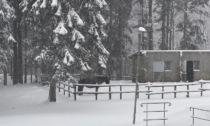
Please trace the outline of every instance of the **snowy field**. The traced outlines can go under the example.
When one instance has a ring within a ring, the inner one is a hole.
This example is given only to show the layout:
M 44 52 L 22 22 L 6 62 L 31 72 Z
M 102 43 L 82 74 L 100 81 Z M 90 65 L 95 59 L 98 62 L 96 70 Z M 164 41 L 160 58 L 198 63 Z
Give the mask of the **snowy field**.
M 4 87 L 1 82 L 0 89 L 0 125 L 3 126 L 133 126 L 132 122 L 133 118 L 134 94 L 123 94 L 123 100 L 119 100 L 119 94 L 113 95 L 112 100 L 108 100 L 108 95 L 99 95 L 98 101 L 94 101 L 95 97 L 90 95 L 78 96 L 78 100 L 74 102 L 73 97 L 69 98 L 66 96 L 64 96 L 62 92 L 57 93 L 57 103 L 50 103 L 47 101 L 48 93 L 48 87 L 44 87 L 37 84 L 26 84 L 13 86 L 9 85 Z M 137 108 L 136 124 L 134 126 L 144 126 L 147 124 L 142 120 L 147 116 L 142 112 L 145 110 L 145 106 L 140 108 L 140 104 L 144 102 L 160 102 L 165 101 L 173 103 L 171 106 L 166 106 L 166 109 L 170 111 L 165 115 L 168 119 L 166 122 L 166 126 L 188 126 L 192 125 L 192 120 L 191 116 L 193 112 L 189 110 L 189 107 L 196 107 L 201 108 L 210 109 L 210 92 L 205 92 L 203 97 L 200 96 L 200 93 L 196 92 L 190 94 L 190 98 L 186 98 L 186 93 L 178 94 L 176 99 L 173 98 L 173 94 L 166 94 L 164 100 L 162 100 L 160 95 L 152 96 L 149 101 L 145 95 L 146 94 L 140 94 L 140 98 L 138 99 Z M 195 126 L 209 126 L 210 122 L 203 121 L 199 120 L 195 120 Z M 164 122 L 160 121 L 153 121 L 149 122 L 149 126 L 162 126 Z M 200 112 L 195 114 L 204 118 L 210 119 L 210 114 Z M 116 84 L 123 83 L 127 84 L 132 82 L 129 81 L 112 81 L 111 84 Z M 151 117 L 162 117 L 162 114 L 152 114 Z M 162 106 L 155 106 L 151 109 L 162 109 Z M 134 88 L 128 87 L 128 90 L 133 90 Z M 102 88 L 99 90 L 106 90 L 108 89 Z M 84 88 L 87 91 L 92 90 Z

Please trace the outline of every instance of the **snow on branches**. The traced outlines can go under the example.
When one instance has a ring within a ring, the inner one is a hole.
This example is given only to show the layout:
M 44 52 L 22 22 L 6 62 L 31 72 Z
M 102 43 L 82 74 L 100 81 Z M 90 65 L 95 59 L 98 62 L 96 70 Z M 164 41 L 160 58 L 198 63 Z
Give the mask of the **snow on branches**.
M 75 28 L 72 32 L 72 36 L 71 41 L 79 41 L 84 42 L 85 41 L 85 37 L 77 30 Z
M 63 60 L 63 63 L 69 66 L 71 65 L 71 63 L 75 61 L 74 57 L 72 56 L 68 50 L 67 48 L 65 51 L 65 56 Z
M 17 42 L 11 34 L 8 36 L 8 41 Z
M 59 34 L 64 35 L 68 33 L 68 32 L 65 27 L 64 24 L 64 22 L 62 21 L 60 22 L 59 22 L 58 26 L 56 28 L 53 32 Z
M 80 17 L 75 11 L 72 7 L 71 10 L 70 8 L 68 14 L 67 18 L 68 16 L 68 21 L 70 24 L 73 24 L 74 21 L 75 25 L 80 26 L 84 26 L 84 23 Z M 71 25 L 69 26 L 72 27 Z
M 58 0 L 52 0 L 51 7 L 54 7 L 58 6 Z
M 46 8 L 46 3 L 47 5 L 46 0 L 43 0 L 42 5 L 41 3 L 40 8 Z
M 104 0 L 94 0 L 94 3 L 100 8 L 102 8 L 107 5 L 106 1 Z
M 102 25 L 106 25 L 107 22 L 105 20 L 101 14 L 100 11 L 96 13 L 96 18 Z
M 81 58 L 80 60 L 81 70 L 86 71 L 91 70 L 91 69 L 87 62 L 83 62 Z
M 0 16 L 4 17 L 2 18 L 5 19 L 6 18 L 8 20 L 15 17 L 14 13 L 14 9 L 10 6 L 9 5 L 6 0 L 0 0 L 0 4 L 3 4 L 1 5 L 0 6 Z
M 106 66 L 107 58 L 101 55 L 98 57 L 98 62 L 102 68 L 106 68 Z

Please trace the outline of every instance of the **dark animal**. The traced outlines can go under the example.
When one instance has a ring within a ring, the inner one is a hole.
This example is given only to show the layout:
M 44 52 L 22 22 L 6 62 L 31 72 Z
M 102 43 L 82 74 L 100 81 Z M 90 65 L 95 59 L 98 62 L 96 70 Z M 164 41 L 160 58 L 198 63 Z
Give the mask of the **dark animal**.
M 92 78 L 90 78 L 80 79 L 78 82 L 78 84 L 101 84 L 105 82 L 107 84 L 111 83 L 110 82 L 110 79 L 106 76 L 96 76 Z M 84 86 L 78 86 L 78 91 L 81 92 L 83 91 Z M 87 86 L 85 87 L 92 88 L 96 88 L 97 92 L 99 88 L 98 86 L 93 87 L 95 86 L 93 86 L 89 87 L 91 86 Z M 82 93 L 78 94 L 81 95 L 82 95 Z

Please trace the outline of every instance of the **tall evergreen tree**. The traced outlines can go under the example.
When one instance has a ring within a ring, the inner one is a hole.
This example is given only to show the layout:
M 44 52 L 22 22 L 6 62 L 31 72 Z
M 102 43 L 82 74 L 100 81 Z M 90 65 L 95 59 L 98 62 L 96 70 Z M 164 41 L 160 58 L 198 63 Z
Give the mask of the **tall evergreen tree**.
M 106 44 L 110 53 L 110 56 L 108 62 L 108 66 L 107 70 L 110 76 L 112 76 L 114 72 L 116 76 L 116 79 L 121 80 L 123 75 L 123 65 L 125 61 L 127 56 L 126 51 L 127 53 L 127 44 L 131 44 L 132 43 L 132 39 L 130 38 L 129 33 L 131 32 L 131 28 L 128 23 L 128 19 L 129 20 L 132 8 L 132 0 L 114 0 L 116 1 L 111 0 L 107 0 L 108 5 L 109 3 L 110 9 L 109 7 L 109 12 L 107 15 L 107 17 L 109 17 L 108 27 L 107 31 L 109 36 Z
M 12 52 L 11 48 L 12 46 L 12 42 L 16 43 L 16 41 L 13 37 L 11 32 L 11 24 L 12 20 L 14 17 L 14 12 L 13 8 L 11 8 L 6 0 L 0 0 L 0 68 L 3 70 L 4 74 L 4 85 L 7 85 L 7 77 L 8 65 L 12 57 Z
M 106 35 L 102 27 L 107 24 L 100 11 L 108 4 L 103 0 L 74 0 L 70 1 L 66 0 L 32 0 L 30 1 L 26 0 L 22 0 L 21 6 L 24 12 L 32 10 L 35 15 L 41 19 L 46 22 L 46 27 L 42 27 L 41 31 L 52 35 L 48 37 L 46 43 L 42 42 L 38 44 L 44 45 L 39 55 L 36 56 L 36 60 L 43 63 L 49 67 L 47 71 L 50 75 L 50 82 L 49 101 L 56 101 L 56 82 L 61 76 L 65 76 L 72 80 L 74 78 L 70 75 L 76 70 L 80 70 L 85 71 L 94 70 L 94 66 L 99 66 L 106 69 L 106 63 L 108 58 L 109 52 L 105 48 L 102 43 L 103 39 Z
M 176 0 L 176 5 L 177 11 L 183 14 L 183 20 L 179 22 L 177 26 L 179 32 L 180 30 L 183 34 L 183 36 L 180 43 L 180 49 L 198 49 L 198 45 L 206 41 L 207 41 L 204 29 L 205 21 L 201 18 L 196 18 L 199 16 L 200 17 L 202 15 L 207 15 L 208 17 L 209 13 L 204 9 L 209 6 L 209 0 L 202 0 L 204 1 L 196 0 L 178 0 L 177 2 Z M 192 15 L 196 15 L 196 17 Z

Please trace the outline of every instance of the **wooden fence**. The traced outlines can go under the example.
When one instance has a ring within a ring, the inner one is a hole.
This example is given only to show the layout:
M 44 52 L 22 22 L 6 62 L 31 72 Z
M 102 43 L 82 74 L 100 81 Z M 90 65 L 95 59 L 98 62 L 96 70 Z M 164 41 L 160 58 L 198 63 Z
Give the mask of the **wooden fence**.
M 210 110 L 201 109 L 201 108 L 190 107 L 190 111 L 192 111 L 192 117 L 191 115 L 192 119 L 192 124 L 193 122 L 192 126 L 195 124 L 195 119 L 206 121 L 210 121 L 210 119 L 204 118 L 197 115 L 195 115 L 195 111 L 202 111 L 208 113 L 210 113 Z
M 135 90 L 131 91 L 123 91 L 122 88 L 125 87 L 135 87 L 136 85 L 137 84 L 108 84 L 104 85 L 90 84 L 67 84 L 63 82 L 60 82 L 57 84 L 58 92 L 62 92 L 60 91 L 63 90 L 63 94 L 65 95 L 67 91 L 68 95 L 69 98 L 72 94 L 74 96 L 74 100 L 77 100 L 77 95 L 80 94 L 94 94 L 95 96 L 95 100 L 99 99 L 98 98 L 98 95 L 101 94 L 108 94 L 109 96 L 110 101 L 112 98 L 112 94 L 119 94 L 121 100 L 123 95 L 123 94 L 128 93 L 135 93 Z M 92 87 L 108 87 L 109 89 L 109 91 L 105 92 L 98 92 L 98 90 L 96 90 L 96 88 L 95 89 L 95 92 L 93 92 L 77 91 L 78 87 L 79 86 L 85 86 Z M 112 91 L 112 87 L 119 87 L 119 91 Z M 139 85 L 138 83 L 138 87 L 148 85 L 145 83 L 140 83 Z M 139 94 L 140 93 L 147 93 L 151 91 L 138 91 L 138 96 Z
M 108 84 L 104 85 L 90 84 L 69 84 L 62 82 L 60 82 L 57 84 L 58 92 L 61 92 L 62 89 L 65 96 L 67 92 L 69 97 L 72 95 L 74 96 L 74 100 L 77 100 L 77 95 L 80 94 L 91 94 L 95 95 L 95 100 L 99 99 L 98 98 L 98 95 L 103 94 L 108 94 L 110 101 L 112 98 L 112 94 L 119 94 L 121 100 L 123 96 L 123 94 L 130 93 L 135 93 L 135 87 L 133 91 L 123 91 L 123 87 L 134 87 L 137 85 L 135 84 Z M 200 92 L 200 95 L 203 96 L 203 92 L 206 91 L 210 91 L 210 88 L 203 88 L 203 85 L 208 84 L 210 84 L 210 81 L 201 81 L 203 82 L 184 83 L 174 83 L 170 84 L 166 83 L 159 84 L 147 83 L 139 83 L 138 86 L 138 90 L 140 86 L 144 87 L 146 89 L 143 91 L 137 91 L 138 97 L 139 95 L 139 93 L 143 93 L 148 96 L 148 100 L 149 99 L 151 95 L 161 95 L 163 100 L 165 94 L 174 94 L 174 98 L 178 97 L 177 96 L 177 93 L 186 93 L 186 97 L 188 97 L 190 96 L 190 92 Z M 78 86 L 98 87 L 108 87 L 108 91 L 104 92 L 99 92 L 96 87 L 94 92 L 78 91 L 77 92 Z M 159 88 L 157 87 L 162 88 L 162 91 L 158 92 L 151 90 L 153 88 Z M 190 90 L 192 86 L 194 86 L 197 85 L 201 88 L 198 88 L 194 90 Z M 186 86 L 186 90 L 177 90 L 177 87 L 183 87 Z M 171 91 L 165 91 L 165 87 L 166 89 L 168 87 L 173 87 L 173 90 Z M 112 87 L 119 87 L 119 90 L 117 91 L 112 91 Z
M 160 84 L 152 84 L 144 86 L 148 89 L 148 93 L 145 94 L 148 96 L 148 100 L 150 97 L 150 95 L 154 95 L 161 94 L 161 98 L 163 99 L 165 94 L 174 94 L 174 98 L 178 97 L 177 96 L 177 93 L 186 93 L 186 97 L 189 97 L 190 96 L 190 92 L 200 92 L 200 95 L 203 96 L 203 92 L 206 91 L 210 91 L 210 89 L 206 88 L 203 88 L 203 85 L 208 84 L 210 84 L 210 81 L 203 81 L 199 82 L 185 83 L 181 83 L 165 84 L 166 83 Z M 159 92 L 155 92 L 150 89 L 153 88 L 160 88 L 163 90 Z M 201 87 L 194 90 L 190 90 L 190 87 L 195 86 L 197 85 Z M 164 89 L 168 87 L 173 87 L 173 91 L 164 91 L 166 90 Z M 183 87 L 186 86 L 186 90 L 177 90 L 177 87 Z

